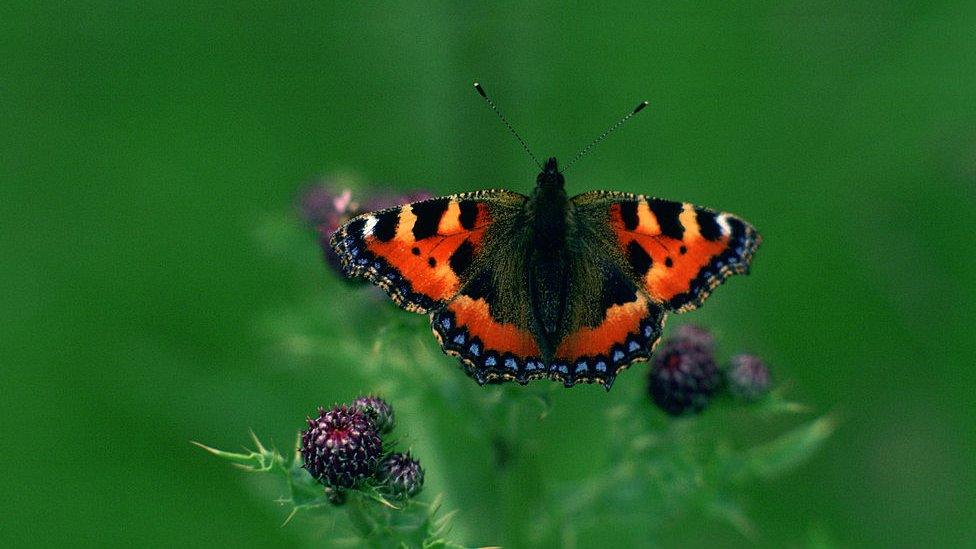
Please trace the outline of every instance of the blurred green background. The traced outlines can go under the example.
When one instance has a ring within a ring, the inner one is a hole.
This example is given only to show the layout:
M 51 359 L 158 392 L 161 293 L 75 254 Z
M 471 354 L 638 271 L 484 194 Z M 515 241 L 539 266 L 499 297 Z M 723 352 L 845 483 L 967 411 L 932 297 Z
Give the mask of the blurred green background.
M 971 2 L 788 2 L 683 6 L 638 2 L 607 7 L 541 2 L 390 4 L 8 3 L 0 8 L 0 235 L 3 245 L 0 380 L 0 429 L 5 440 L 0 478 L 0 543 L 289 546 L 307 539 L 308 523 L 279 528 L 283 514 L 250 478 L 190 446 L 191 439 L 233 450 L 246 440 L 248 427 L 285 448 L 314 407 L 370 390 L 349 361 L 284 362 L 267 328 L 270 319 L 314 298 L 330 323 L 352 322 L 330 304 L 358 299 L 329 272 L 311 235 L 286 253 L 268 243 L 264 224 L 291 214 L 297 188 L 316 175 L 343 169 L 391 186 L 446 193 L 502 186 L 527 193 L 537 171 L 469 86 L 477 77 L 538 154 L 568 157 L 643 98 L 652 106 L 574 169 L 566 183 L 572 193 L 601 187 L 685 200 L 737 213 L 755 224 L 765 236 L 750 277 L 735 278 L 715 293 L 705 308 L 681 318 L 717 329 L 728 352 L 752 350 L 767 358 L 795 398 L 840 418 L 838 431 L 814 458 L 783 479 L 742 490 L 762 546 L 796 545 L 819 538 L 850 546 L 972 545 L 976 508 L 973 228 L 976 207 L 976 5 Z M 594 450 L 579 441 L 598 426 L 621 384 L 643 386 L 645 365 L 624 374 L 611 394 L 593 386 L 558 392 L 548 423 L 535 427 L 559 475 L 595 474 L 579 462 Z M 667 544 L 751 543 L 727 527 L 703 525 L 692 515 L 676 522 Z M 466 524 L 479 524 L 465 509 L 491 481 L 474 477 L 448 499 Z M 477 443 L 461 438 L 441 459 L 479 460 Z M 451 358 L 442 357 L 443 375 L 462 377 Z M 429 464 L 431 491 L 444 484 Z M 402 321 L 422 328 L 422 317 Z

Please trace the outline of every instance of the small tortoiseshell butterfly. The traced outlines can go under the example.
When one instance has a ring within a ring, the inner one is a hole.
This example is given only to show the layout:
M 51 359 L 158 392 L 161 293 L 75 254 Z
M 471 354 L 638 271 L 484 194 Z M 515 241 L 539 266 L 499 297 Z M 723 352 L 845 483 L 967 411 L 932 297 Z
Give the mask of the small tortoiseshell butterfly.
M 357 216 L 338 229 L 330 240 L 348 276 L 363 277 L 384 289 L 402 309 L 430 315 L 432 330 L 446 353 L 458 357 L 468 374 L 480 384 L 513 380 L 523 384 L 535 379 L 550 378 L 571 386 L 577 383 L 601 383 L 609 390 L 617 374 L 632 363 L 648 359 L 660 338 L 667 311 L 684 312 L 699 307 L 713 289 L 734 273 L 747 273 L 751 257 L 762 239 L 752 226 L 734 215 L 684 203 L 627 193 L 594 191 L 568 198 L 556 159 L 550 157 L 537 177 L 537 184 L 530 197 L 507 190 L 486 190 L 431 199 Z M 607 136 L 607 131 L 576 157 Z M 479 93 L 498 111 L 476 83 Z M 642 102 L 624 121 L 647 104 Z

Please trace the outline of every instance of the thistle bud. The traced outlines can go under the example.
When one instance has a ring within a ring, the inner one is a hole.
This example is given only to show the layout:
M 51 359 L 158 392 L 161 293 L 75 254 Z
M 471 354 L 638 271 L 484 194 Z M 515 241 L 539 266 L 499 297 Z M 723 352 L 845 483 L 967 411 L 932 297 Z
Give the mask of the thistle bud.
M 418 461 L 412 458 L 409 454 L 394 453 L 388 456 L 380 465 L 377 477 L 390 492 L 396 497 L 402 498 L 415 496 L 421 490 L 424 480 L 424 472 Z
M 319 416 L 314 419 L 308 418 L 308 429 L 302 432 L 300 450 L 303 460 L 303 466 L 311 475 L 322 483 L 336 487 L 351 487 L 374 474 L 377 468 L 382 451 L 382 442 L 371 419 L 360 410 L 349 408 L 343 405 L 327 411 L 319 407 Z

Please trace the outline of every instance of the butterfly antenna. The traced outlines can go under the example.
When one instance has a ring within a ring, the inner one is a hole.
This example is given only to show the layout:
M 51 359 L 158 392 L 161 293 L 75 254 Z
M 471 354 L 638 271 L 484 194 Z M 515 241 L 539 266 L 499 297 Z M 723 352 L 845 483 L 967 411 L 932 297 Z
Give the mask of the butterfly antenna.
M 542 165 L 531 151 L 526 143 L 498 109 L 494 102 L 488 97 L 483 87 L 478 82 L 474 82 L 474 86 L 477 91 L 490 107 L 519 142 L 527 153 L 541 170 L 542 169 Z
M 611 126 L 598 137 L 580 151 L 568 165 L 562 171 L 566 171 L 598 144 L 604 140 L 614 131 L 621 126 L 631 118 L 642 110 L 648 105 L 648 101 L 642 101 L 629 113 L 620 120 Z

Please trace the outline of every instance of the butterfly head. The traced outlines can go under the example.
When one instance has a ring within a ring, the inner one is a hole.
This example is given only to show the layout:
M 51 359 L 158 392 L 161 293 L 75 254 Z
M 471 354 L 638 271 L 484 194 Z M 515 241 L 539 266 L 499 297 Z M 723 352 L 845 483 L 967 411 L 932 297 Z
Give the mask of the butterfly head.
M 537 184 L 539 187 L 550 188 L 562 188 L 564 185 L 564 175 L 559 171 L 556 158 L 550 157 L 537 177 Z

